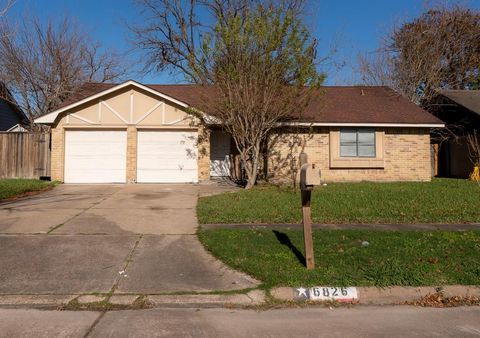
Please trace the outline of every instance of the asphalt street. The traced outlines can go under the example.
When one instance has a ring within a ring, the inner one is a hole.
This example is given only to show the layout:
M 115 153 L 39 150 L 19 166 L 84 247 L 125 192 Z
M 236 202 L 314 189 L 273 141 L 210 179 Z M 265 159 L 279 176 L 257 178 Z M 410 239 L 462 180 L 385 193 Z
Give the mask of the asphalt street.
M 358 306 L 351 308 L 325 308 L 281 309 L 261 311 L 226 309 L 196 309 L 162 308 L 143 310 L 114 311 L 105 313 L 82 311 L 51 311 L 15 309 L 0 309 L 0 337 L 480 337 L 480 307 L 462 307 L 445 309 L 404 306 Z

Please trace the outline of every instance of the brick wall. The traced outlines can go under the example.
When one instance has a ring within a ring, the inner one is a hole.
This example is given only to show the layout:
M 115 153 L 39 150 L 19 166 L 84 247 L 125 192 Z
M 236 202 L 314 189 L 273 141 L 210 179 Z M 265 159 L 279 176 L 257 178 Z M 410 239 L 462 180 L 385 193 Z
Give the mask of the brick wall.
M 62 181 L 64 180 L 64 135 L 64 130 L 62 126 L 60 126 L 51 129 L 51 180 Z
M 282 181 L 290 181 L 296 176 L 298 169 L 298 155 L 303 150 L 308 154 L 309 162 L 314 163 L 321 168 L 324 181 L 427 181 L 431 180 L 430 136 L 428 129 L 416 128 L 396 128 L 376 129 L 384 132 L 384 164 L 383 168 L 350 168 L 346 169 L 330 167 L 330 130 L 326 128 L 320 128 L 309 134 L 284 134 L 277 137 L 271 144 L 269 160 L 269 175 L 273 180 Z
M 199 181 L 206 181 L 210 179 L 210 130 L 206 129 L 199 125 L 198 132 L 198 176 Z
M 330 168 L 330 153 L 329 146 L 330 138 L 329 129 L 321 128 L 311 133 L 295 134 L 291 133 L 278 136 L 272 144 L 269 159 L 269 175 L 273 180 L 282 181 L 290 181 L 295 178 L 298 170 L 298 155 L 303 149 L 309 156 L 309 161 L 318 165 L 322 171 L 322 176 L 325 181 L 427 181 L 431 179 L 430 137 L 428 129 L 412 128 L 390 128 L 384 129 L 384 167 L 380 169 L 370 168 L 340 169 Z M 64 181 L 64 128 L 59 124 L 56 128 L 52 128 L 51 175 L 53 180 Z M 210 149 L 209 132 L 199 127 L 198 162 L 198 169 L 199 181 L 204 181 L 210 179 Z M 127 128 L 127 182 L 136 182 L 136 158 L 137 128 L 132 125 Z
M 126 183 L 135 183 L 137 178 L 136 176 L 137 174 L 137 129 L 135 125 L 128 125 L 127 130 L 127 154 L 126 167 L 127 165 L 126 172 Z

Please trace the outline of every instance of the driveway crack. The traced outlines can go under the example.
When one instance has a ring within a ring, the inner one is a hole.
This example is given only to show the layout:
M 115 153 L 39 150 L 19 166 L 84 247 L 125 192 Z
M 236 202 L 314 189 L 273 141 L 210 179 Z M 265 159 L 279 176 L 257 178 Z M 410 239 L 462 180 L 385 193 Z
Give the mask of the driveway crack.
M 122 270 L 126 273 L 127 269 L 129 266 L 132 261 L 133 263 L 133 256 L 138 247 L 140 242 L 144 236 L 143 234 L 140 234 L 135 242 L 133 247 L 127 256 L 124 264 Z M 117 276 L 113 285 L 111 289 L 108 294 L 106 301 L 108 302 L 113 294 L 116 290 L 118 287 L 120 281 L 123 277 L 123 275 L 118 275 L 120 276 Z
M 54 231 L 58 229 L 70 221 L 84 213 L 90 210 L 99 204 L 103 202 L 118 192 L 115 192 L 110 195 L 107 196 L 99 201 L 94 203 L 89 207 L 76 214 L 62 223 L 55 226 L 49 230 L 46 234 L 48 235 L 52 233 Z

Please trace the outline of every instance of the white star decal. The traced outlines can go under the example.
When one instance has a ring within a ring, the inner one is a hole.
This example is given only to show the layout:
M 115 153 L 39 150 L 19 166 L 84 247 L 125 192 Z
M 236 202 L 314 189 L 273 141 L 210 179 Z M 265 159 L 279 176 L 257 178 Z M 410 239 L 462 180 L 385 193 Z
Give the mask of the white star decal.
M 306 297 L 304 298 L 308 298 L 306 292 L 308 290 L 302 287 L 299 288 L 297 288 L 298 293 L 298 297 L 302 296 L 302 295 Z

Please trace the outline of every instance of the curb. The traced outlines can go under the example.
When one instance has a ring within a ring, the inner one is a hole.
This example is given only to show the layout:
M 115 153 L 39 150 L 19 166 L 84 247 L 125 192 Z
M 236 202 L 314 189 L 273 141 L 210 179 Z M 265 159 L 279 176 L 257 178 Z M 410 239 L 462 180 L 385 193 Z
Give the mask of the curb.
M 43 307 L 54 308 L 68 303 L 81 295 L 0 295 L 0 307 Z
M 218 307 L 237 307 L 254 306 L 264 304 L 266 299 L 265 292 L 260 290 L 253 290 L 245 294 L 193 294 L 171 295 L 149 295 L 115 294 L 110 297 L 107 303 L 117 306 L 121 306 L 127 309 L 132 306 L 142 296 L 150 307 L 170 307 L 174 308 L 185 307 L 183 308 L 194 307 L 211 308 Z M 68 304 L 74 300 L 83 305 L 93 304 L 107 300 L 107 295 L 0 295 L 0 307 L 22 307 L 59 308 Z
M 440 292 L 447 298 L 454 297 L 480 297 L 480 286 L 449 285 L 437 288 L 435 287 L 401 287 L 397 286 L 384 288 L 372 287 L 356 287 L 358 299 L 352 299 L 344 302 L 367 305 L 386 305 L 403 304 L 407 302 L 411 302 L 418 301 L 430 295 Z M 284 301 L 305 302 L 310 300 L 303 297 L 299 297 L 297 288 L 285 287 L 281 287 L 270 290 L 272 297 L 278 300 Z
M 256 289 L 247 293 L 227 294 L 197 294 L 163 295 L 115 294 L 110 297 L 108 303 L 115 306 L 120 306 L 124 309 L 128 309 L 135 305 L 136 300 L 143 298 L 150 307 L 159 308 L 233 308 L 265 305 L 268 301 L 264 291 Z M 397 286 L 384 288 L 372 287 L 356 287 L 357 298 L 339 301 L 343 303 L 366 305 L 396 305 L 419 301 L 430 295 L 440 293 L 447 298 L 459 297 L 464 298 L 475 297 L 480 299 L 480 286 L 449 285 L 441 287 L 403 287 Z M 0 295 L 0 307 L 31 308 L 60 308 L 74 300 L 83 305 L 93 304 L 107 300 L 106 295 Z M 312 302 L 310 298 L 300 297 L 297 288 L 287 287 L 279 287 L 271 290 L 270 296 L 279 301 L 303 303 Z
M 152 295 L 146 297 L 154 307 L 237 307 L 261 305 L 265 302 L 265 293 L 260 290 L 253 290 L 246 294 L 239 294 L 221 295 L 215 294 L 193 295 Z

